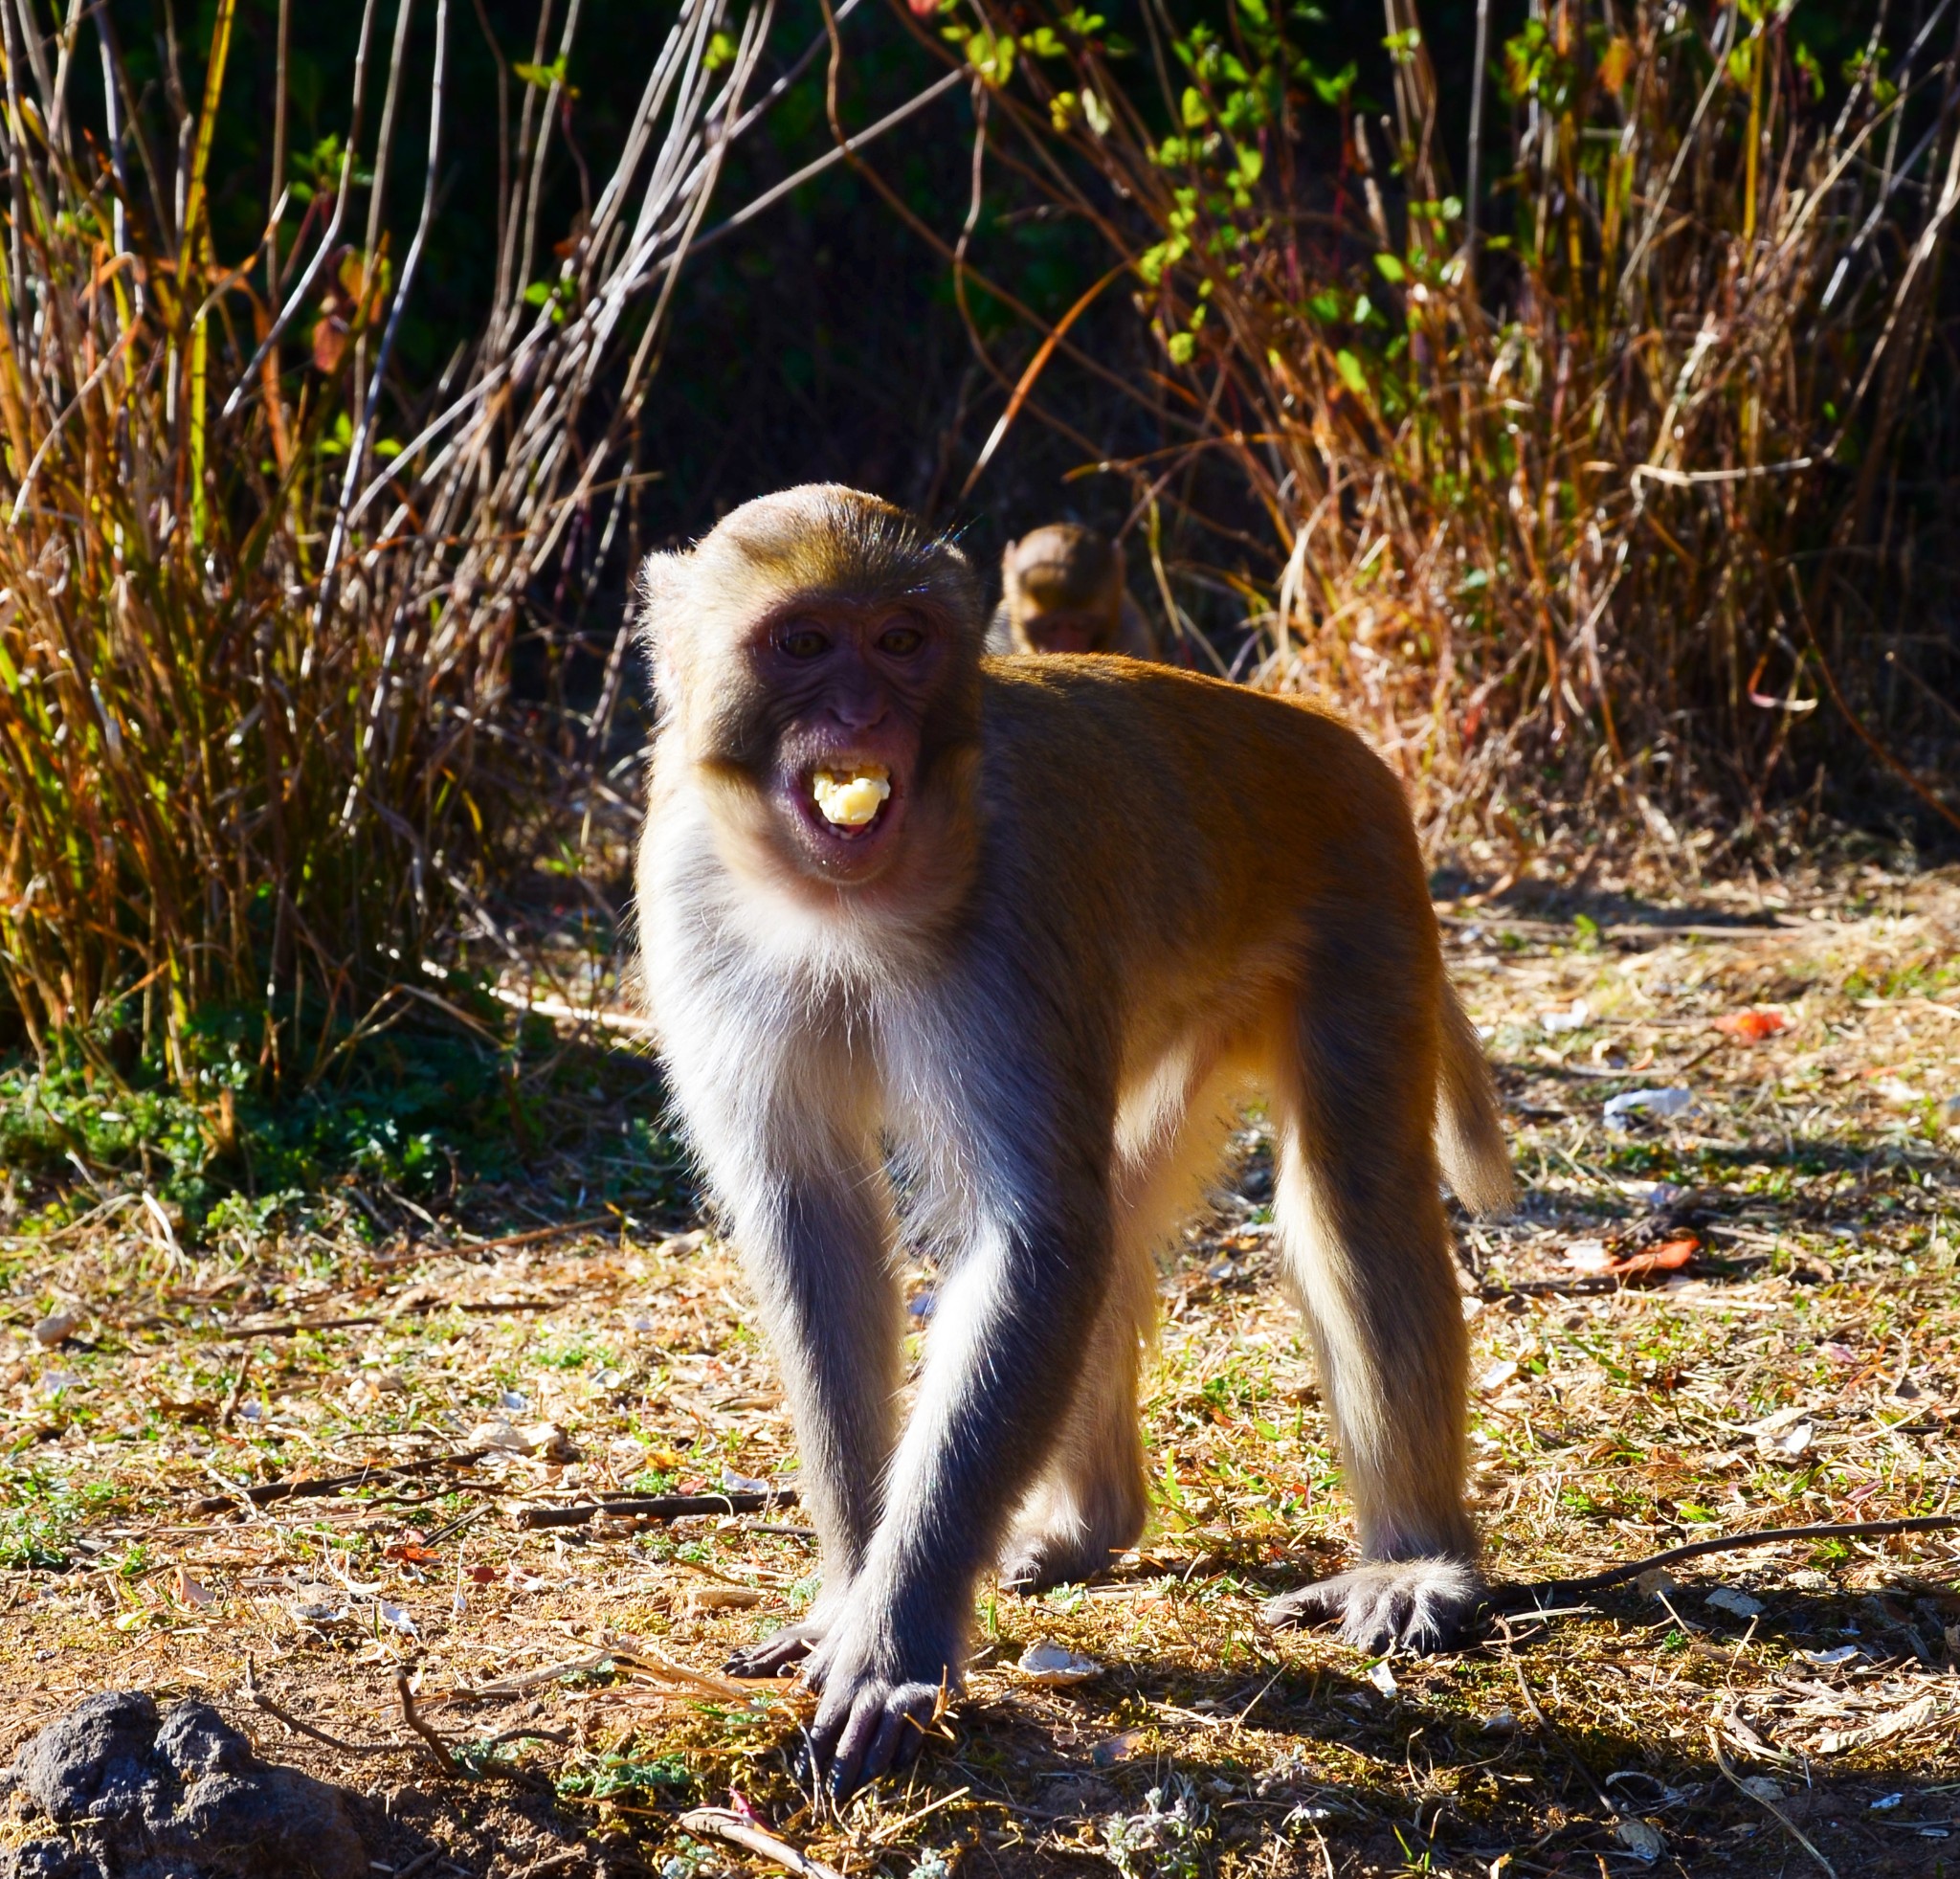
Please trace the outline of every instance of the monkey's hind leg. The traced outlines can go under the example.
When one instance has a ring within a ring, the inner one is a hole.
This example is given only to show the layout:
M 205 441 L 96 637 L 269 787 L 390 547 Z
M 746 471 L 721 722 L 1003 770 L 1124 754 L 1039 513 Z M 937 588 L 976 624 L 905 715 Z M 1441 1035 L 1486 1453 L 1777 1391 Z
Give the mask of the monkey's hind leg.
M 1155 1311 L 1154 1269 L 1147 1248 L 1139 1254 L 1124 1248 L 1081 1363 L 1078 1395 L 1044 1477 L 1022 1508 L 1000 1562 L 1000 1588 L 1026 1596 L 1096 1576 L 1141 1537 L 1148 1512 L 1138 1403 L 1139 1370 Z
M 1362 1566 L 1270 1601 L 1263 1616 L 1274 1625 L 1336 1622 L 1357 1646 L 1437 1648 L 1451 1644 L 1481 1598 L 1474 1530 L 1462 1502 L 1467 1412 L 1467 1342 L 1433 1140 L 1434 1056 L 1422 1034 L 1418 999 L 1354 966 L 1351 952 L 1317 987 L 1343 986 L 1339 1002 L 1323 991 L 1301 1014 L 1301 1060 L 1275 1088 L 1279 1152 L 1276 1215 L 1289 1278 L 1305 1314 L 1359 1531 Z
M 1030 1595 L 1100 1574 L 1142 1536 L 1148 1517 L 1146 1459 L 1140 1425 L 1139 1394 L 1142 1368 L 1155 1341 L 1157 1253 L 1202 1204 L 1246 1091 L 1244 1064 L 1220 1059 L 1201 1044 L 1173 1058 L 1127 1104 L 1119 1130 L 1111 1283 L 1080 1366 L 1079 1393 L 1045 1476 L 1021 1510 L 999 1566 L 1001 1589 Z

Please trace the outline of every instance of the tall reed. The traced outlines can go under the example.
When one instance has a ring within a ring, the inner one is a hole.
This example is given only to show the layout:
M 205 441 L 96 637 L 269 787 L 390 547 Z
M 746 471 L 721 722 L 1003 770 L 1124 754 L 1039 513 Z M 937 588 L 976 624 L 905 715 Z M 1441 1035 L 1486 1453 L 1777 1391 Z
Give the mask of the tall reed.
M 1125 48 L 1099 16 L 946 0 L 940 32 L 990 87 L 1004 156 L 1104 236 L 1163 347 L 1166 451 L 1127 467 L 1142 516 L 1191 488 L 1230 491 L 1204 518 L 1246 552 L 1224 575 L 1251 593 L 1265 647 L 1258 682 L 1330 693 L 1362 718 L 1408 779 L 1431 831 L 1481 825 L 1527 846 L 1554 823 L 1597 832 L 1615 816 L 1674 846 L 1682 811 L 1748 827 L 1770 800 L 1821 781 L 1820 758 L 1852 751 L 1926 816 L 1960 824 L 1960 796 L 1937 766 L 1953 752 L 1960 650 L 1923 576 L 1955 541 L 1927 476 L 1953 473 L 1929 391 L 1952 376 L 1929 352 L 1943 313 L 1941 274 L 1960 189 L 1960 39 L 1940 7 L 1907 43 L 1888 45 L 1884 8 L 1862 7 L 1863 50 L 1827 74 L 1774 0 L 1535 0 L 1528 24 L 1502 47 L 1480 43 L 1467 163 L 1452 165 L 1416 0 L 1386 0 L 1392 112 L 1362 109 L 1352 69 L 1316 65 L 1282 7 L 1234 0 L 1218 30 L 1180 27 L 1161 0 L 1143 0 L 1143 44 Z M 1501 114 L 1510 128 L 1501 162 L 1483 154 Z
M 510 648 L 527 593 L 581 538 L 587 554 L 615 547 L 633 480 L 631 446 L 679 265 L 742 113 L 773 1 L 681 0 L 610 175 L 562 242 L 540 223 L 580 8 L 549 38 L 545 6 L 530 64 L 497 56 L 502 168 L 495 287 L 478 340 L 427 394 L 400 385 L 396 351 L 439 199 L 446 123 L 488 102 L 455 97 L 453 36 L 467 17 L 451 0 L 365 0 L 336 172 L 303 207 L 285 184 L 285 65 L 292 0 L 280 0 L 273 182 L 263 240 L 250 253 L 219 255 L 210 215 L 212 134 L 227 99 L 236 0 L 217 0 L 199 96 L 190 99 L 173 63 L 155 104 L 132 86 L 107 7 L 67 8 L 54 35 L 26 33 L 27 6 L 0 5 L 9 186 L 0 273 L 0 1018 L 45 1054 L 58 1041 L 160 1056 L 181 1083 L 195 1081 L 189 1034 L 216 1006 L 254 1012 L 266 1077 L 316 1069 L 331 1041 L 412 982 L 425 951 L 481 916 L 485 869 L 543 760 L 509 723 Z M 415 226 L 391 251 L 380 208 L 390 168 L 417 165 L 421 183 Z M 403 82 L 416 11 L 434 34 L 433 83 L 412 97 Z M 83 78 L 100 73 L 94 129 L 78 125 Z M 609 712 L 627 647 L 621 638 L 607 675 Z

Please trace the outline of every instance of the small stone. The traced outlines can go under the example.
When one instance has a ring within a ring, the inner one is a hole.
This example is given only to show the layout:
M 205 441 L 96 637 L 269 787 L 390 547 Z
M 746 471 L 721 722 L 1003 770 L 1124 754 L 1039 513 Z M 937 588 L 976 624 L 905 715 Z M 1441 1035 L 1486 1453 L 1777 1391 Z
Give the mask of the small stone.
M 1615 1823 L 1615 1835 L 1628 1851 L 1644 1864 L 1652 1864 L 1659 1861 L 1666 1850 L 1665 1842 L 1661 1834 L 1643 1819 L 1628 1816 Z
M 81 1313 L 68 1309 L 58 1309 L 45 1317 L 33 1327 L 32 1334 L 35 1342 L 44 1349 L 52 1349 L 59 1345 L 78 1328 L 82 1321 Z
M 1744 1619 L 1760 1616 L 1766 1608 L 1760 1601 L 1732 1587 L 1721 1587 L 1707 1595 L 1705 1603 Z
M 1094 1659 L 1072 1652 L 1053 1642 L 1044 1640 L 1028 1645 L 1015 1666 L 1017 1672 L 1029 1681 L 1050 1687 L 1062 1687 L 1090 1681 L 1103 1674 L 1104 1666 Z

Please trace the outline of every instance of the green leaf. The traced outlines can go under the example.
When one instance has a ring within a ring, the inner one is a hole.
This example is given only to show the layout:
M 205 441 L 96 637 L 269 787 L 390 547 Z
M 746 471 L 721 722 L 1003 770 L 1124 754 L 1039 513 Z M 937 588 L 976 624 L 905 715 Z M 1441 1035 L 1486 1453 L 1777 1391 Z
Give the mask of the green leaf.
M 981 28 L 969 35 L 965 44 L 968 61 L 988 87 L 996 90 L 1002 89 L 1011 79 L 1016 53 L 1016 40 L 1010 34 L 994 34 Z
M 1166 343 L 1169 355 L 1173 363 L 1182 366 L 1190 363 L 1195 349 L 1195 336 L 1189 332 L 1178 332 L 1169 336 Z
M 1187 129 L 1200 129 L 1206 126 L 1210 120 L 1210 109 L 1202 94 L 1195 87 L 1188 87 L 1184 90 L 1180 102 L 1181 120 Z
M 1023 36 L 1021 42 L 1022 49 L 1032 56 L 1043 58 L 1057 58 L 1066 56 L 1068 49 L 1050 27 L 1042 25 Z
M 725 31 L 717 31 L 712 35 L 702 58 L 703 69 L 714 73 L 732 63 L 738 55 L 738 41 Z
M 563 86 L 566 78 L 566 57 L 562 55 L 547 66 L 525 62 L 513 63 L 512 71 L 520 80 L 529 85 L 547 90 L 554 85 Z
M 1368 381 L 1361 363 L 1352 351 L 1343 348 L 1336 353 L 1335 363 L 1340 376 L 1348 389 L 1357 395 L 1365 398 L 1368 394 Z
M 1305 75 L 1322 102 L 1331 107 L 1339 107 L 1345 104 L 1354 85 L 1358 72 L 1356 64 L 1350 60 L 1338 73 L 1329 75 L 1311 70 Z
M 1385 252 L 1374 255 L 1374 264 L 1385 280 L 1394 285 L 1406 280 L 1407 271 L 1402 261 L 1393 255 Z

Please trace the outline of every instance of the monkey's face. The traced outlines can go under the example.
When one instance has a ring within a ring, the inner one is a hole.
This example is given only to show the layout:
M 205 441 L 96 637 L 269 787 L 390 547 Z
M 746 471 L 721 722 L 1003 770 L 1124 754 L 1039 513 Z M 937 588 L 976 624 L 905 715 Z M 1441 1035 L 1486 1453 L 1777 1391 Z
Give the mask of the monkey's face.
M 1109 651 L 1114 641 L 1111 622 L 1100 612 L 1067 608 L 1031 609 L 1021 622 L 1021 631 L 1031 650 L 1042 653 L 1090 653 Z
M 981 618 L 969 569 L 958 549 L 885 502 L 835 485 L 785 490 L 738 508 L 688 553 L 650 557 L 643 575 L 663 743 L 705 796 L 724 859 L 749 876 L 861 893 L 881 882 L 880 897 L 924 905 L 936 887 L 950 892 L 972 849 L 968 800 L 979 739 Z
M 884 874 L 901 851 L 923 786 L 935 712 L 960 648 L 947 625 L 920 605 L 829 600 L 793 605 L 754 632 L 746 650 L 768 756 L 762 779 L 779 824 L 804 869 L 837 884 L 866 884 Z

